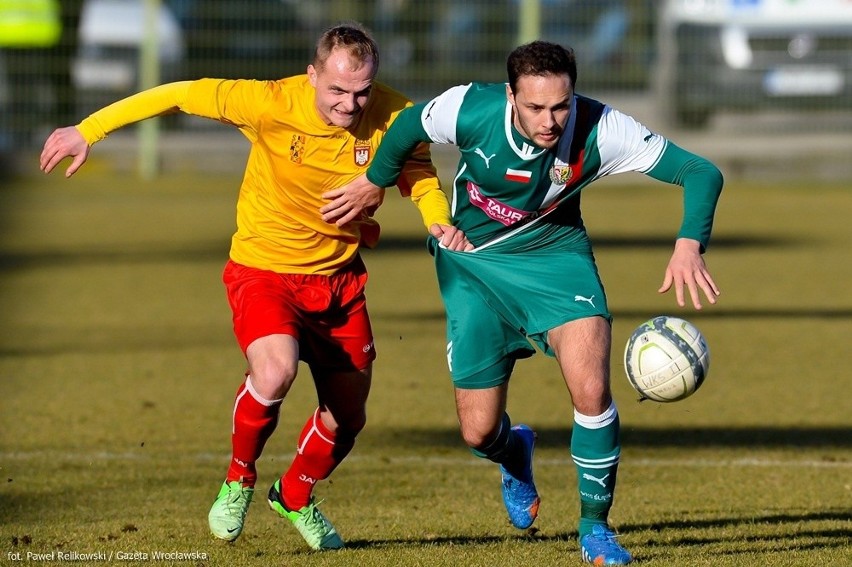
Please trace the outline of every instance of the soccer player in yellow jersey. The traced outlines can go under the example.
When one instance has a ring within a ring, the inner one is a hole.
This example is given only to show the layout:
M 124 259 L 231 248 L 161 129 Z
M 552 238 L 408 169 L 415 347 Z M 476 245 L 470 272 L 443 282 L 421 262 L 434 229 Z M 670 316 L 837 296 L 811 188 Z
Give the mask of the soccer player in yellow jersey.
M 205 79 L 167 84 L 133 95 L 92 114 L 76 126 L 57 129 L 47 138 L 40 159 L 41 170 L 49 173 L 66 157 L 73 158 L 65 177 L 73 175 L 87 159 L 91 146 L 122 126 L 165 113 L 181 111 L 237 126 L 252 144 L 237 203 L 237 225 L 223 277 L 233 314 L 234 332 L 248 362 L 245 380 L 237 389 L 233 411 L 232 456 L 226 477 L 208 516 L 211 533 L 230 542 L 240 536 L 257 477 L 255 464 L 277 423 L 280 406 L 295 378 L 300 359 L 310 366 L 319 401 L 303 427 L 291 467 L 269 488 L 268 501 L 273 510 L 290 520 L 313 549 L 332 549 L 344 546 L 336 530 L 316 506 L 312 492 L 317 482 L 327 478 L 349 453 L 366 420 L 365 408 L 375 352 L 364 292 L 367 274 L 358 251 L 361 244 L 372 246 L 378 238 L 378 224 L 365 215 L 341 227 L 321 220 L 322 194 L 363 175 L 391 122 L 412 101 L 374 80 L 380 60 L 376 44 L 365 29 L 355 22 L 331 27 L 318 40 L 314 57 L 305 74 L 275 81 Z M 397 186 L 417 204 L 428 231 L 450 249 L 470 249 L 466 236 L 451 225 L 447 200 L 440 187 L 425 144 L 406 165 Z

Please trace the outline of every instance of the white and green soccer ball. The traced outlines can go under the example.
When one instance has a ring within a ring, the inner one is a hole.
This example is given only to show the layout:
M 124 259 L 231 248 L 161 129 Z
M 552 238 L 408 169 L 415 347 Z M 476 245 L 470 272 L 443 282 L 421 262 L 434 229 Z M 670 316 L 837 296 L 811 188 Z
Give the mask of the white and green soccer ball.
M 624 364 L 628 379 L 633 388 L 640 394 L 640 401 L 646 399 L 661 402 L 672 402 L 684 399 L 694 394 L 704 381 L 708 373 L 710 358 L 708 346 L 704 337 L 694 325 L 683 319 L 670 316 L 657 316 L 636 328 L 628 340 L 624 355 Z

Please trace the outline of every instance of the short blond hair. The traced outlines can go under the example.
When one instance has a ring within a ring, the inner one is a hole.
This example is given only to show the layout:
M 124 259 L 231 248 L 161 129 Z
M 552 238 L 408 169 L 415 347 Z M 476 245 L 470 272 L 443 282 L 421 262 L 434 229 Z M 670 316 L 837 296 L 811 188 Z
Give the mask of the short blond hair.
M 363 63 L 371 60 L 375 71 L 378 71 L 379 55 L 377 44 L 368 30 L 358 22 L 345 22 L 327 29 L 320 37 L 317 42 L 312 65 L 319 70 L 323 69 L 326 62 L 334 49 L 339 48 L 345 48 L 353 58 Z

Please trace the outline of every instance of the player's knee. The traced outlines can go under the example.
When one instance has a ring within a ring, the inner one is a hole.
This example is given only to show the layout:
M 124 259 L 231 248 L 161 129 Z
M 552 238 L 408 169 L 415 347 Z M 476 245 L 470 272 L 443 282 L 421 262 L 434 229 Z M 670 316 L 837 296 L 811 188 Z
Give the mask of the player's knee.
M 262 363 L 252 365 L 251 372 L 252 382 L 256 390 L 264 396 L 270 399 L 279 399 L 285 397 L 296 377 L 298 369 L 298 364 L 287 360 L 278 360 L 268 359 Z
M 364 429 L 367 420 L 365 407 L 350 407 L 343 410 L 339 408 L 335 411 L 328 410 L 321 412 L 321 418 L 324 426 L 334 435 L 336 439 L 349 439 L 354 440 L 357 435 Z
M 612 397 L 609 389 L 606 383 L 603 382 L 599 383 L 589 383 L 573 395 L 573 404 L 575 409 L 583 415 L 596 416 L 604 412 L 612 404 Z
M 354 439 L 364 428 L 367 420 L 365 411 L 352 416 L 347 419 L 342 423 L 339 424 L 337 434 L 338 437 L 344 437 Z
M 465 443 L 473 453 L 479 456 L 487 456 L 488 450 L 494 444 L 495 438 L 494 432 L 472 428 L 462 428 L 461 435 Z
M 464 438 L 464 440 L 467 445 L 470 452 L 474 455 L 481 458 L 489 458 L 488 453 L 484 450 L 488 443 L 480 442 L 476 442 L 476 444 L 471 444 L 475 441 Z

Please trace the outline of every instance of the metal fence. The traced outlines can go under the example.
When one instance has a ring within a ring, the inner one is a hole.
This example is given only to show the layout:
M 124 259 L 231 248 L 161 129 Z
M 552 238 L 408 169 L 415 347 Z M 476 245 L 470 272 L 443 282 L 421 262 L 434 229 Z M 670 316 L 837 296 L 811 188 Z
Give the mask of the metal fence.
M 852 106 L 852 14 L 852 2 L 841 0 L 717 0 L 713 1 L 587 0 L 61 0 L 62 34 L 53 45 L 35 47 L 10 46 L 0 35 L 0 148 L 34 146 L 46 128 L 75 122 L 98 107 L 136 91 L 148 83 L 213 76 L 272 79 L 304 72 L 318 34 L 329 25 L 348 19 L 361 21 L 374 32 L 383 54 L 379 78 L 419 101 L 455 84 L 477 80 L 504 81 L 506 55 L 517 43 L 539 37 L 573 46 L 579 58 L 578 91 L 654 93 L 653 100 L 674 124 L 687 128 L 704 128 L 718 107 L 758 108 L 780 102 L 796 109 L 816 109 Z M 833 26 L 807 15 L 814 12 L 814 4 L 825 17 Z M 765 26 L 775 16 L 779 26 Z M 140 55 L 153 52 L 153 61 Z

